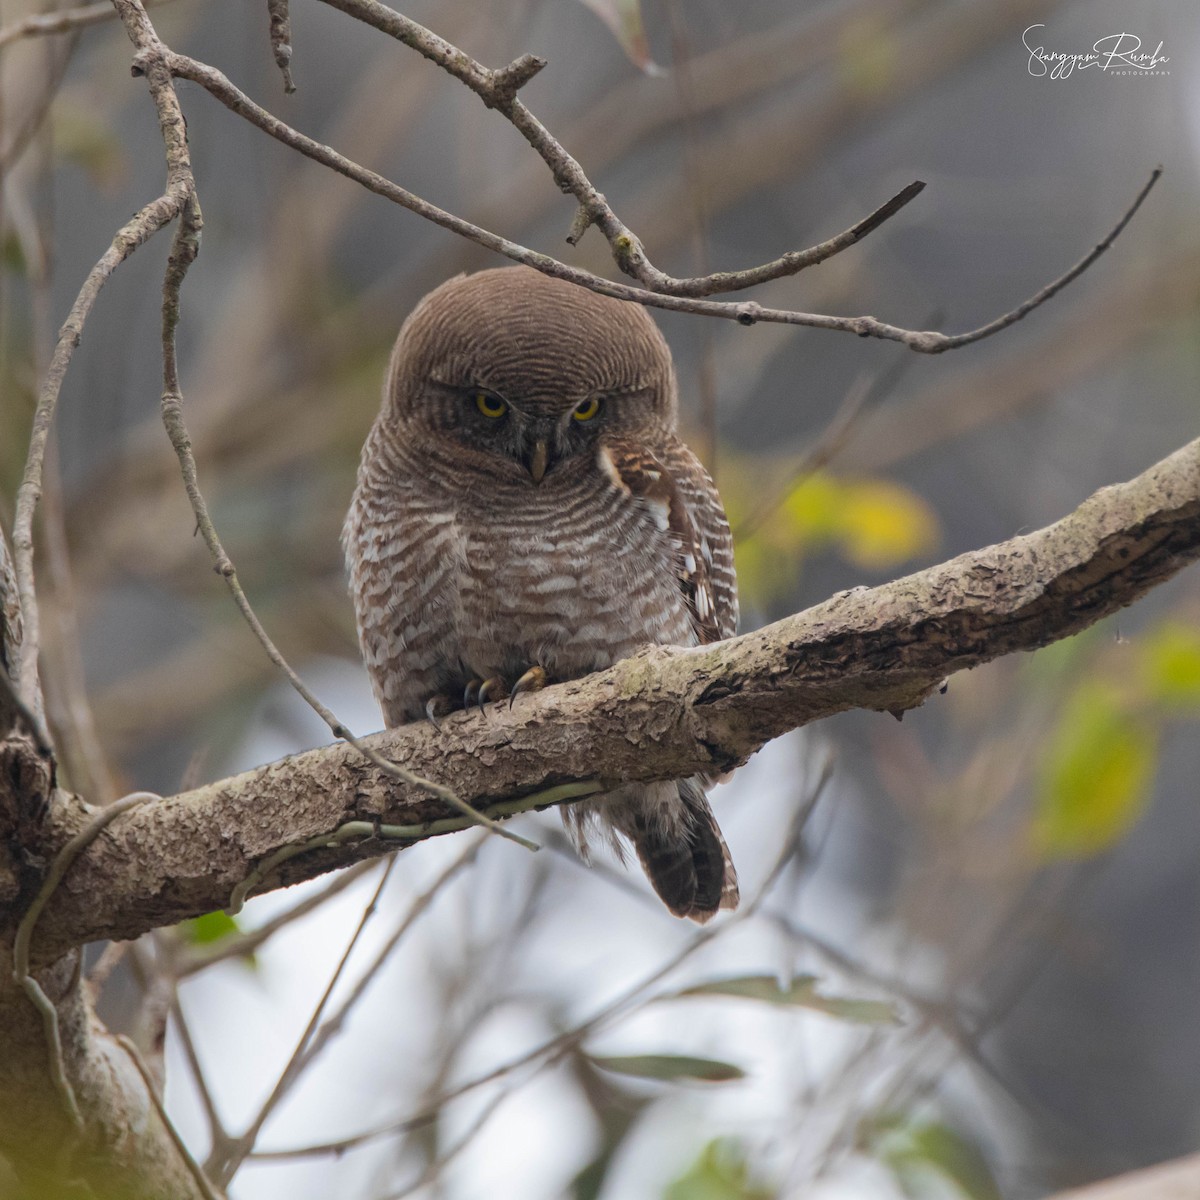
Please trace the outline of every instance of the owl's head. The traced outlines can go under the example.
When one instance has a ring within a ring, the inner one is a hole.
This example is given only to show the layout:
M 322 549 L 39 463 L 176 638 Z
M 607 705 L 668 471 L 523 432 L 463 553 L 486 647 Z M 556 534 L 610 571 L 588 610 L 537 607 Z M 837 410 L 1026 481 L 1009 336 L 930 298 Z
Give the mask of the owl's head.
M 457 457 L 534 484 L 586 457 L 593 462 L 596 444 L 607 432 L 644 440 L 674 429 L 677 403 L 672 359 L 662 335 L 642 306 L 607 298 L 526 267 L 510 267 L 450 279 L 424 298 L 402 327 L 391 359 L 382 420 L 407 437 L 452 444 Z

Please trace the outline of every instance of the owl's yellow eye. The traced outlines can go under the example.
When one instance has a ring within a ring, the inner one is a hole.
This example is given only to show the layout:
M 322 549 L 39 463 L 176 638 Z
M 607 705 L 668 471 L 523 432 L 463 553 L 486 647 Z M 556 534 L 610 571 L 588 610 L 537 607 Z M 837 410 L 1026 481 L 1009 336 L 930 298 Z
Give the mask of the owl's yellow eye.
M 601 407 L 601 400 L 597 397 L 593 397 L 578 405 L 573 412 L 573 418 L 575 421 L 584 422 L 592 420 L 598 413 Z
M 504 400 L 488 392 L 479 391 L 474 394 L 474 400 L 477 408 L 482 415 L 491 419 L 497 419 L 501 417 L 507 412 L 508 406 Z

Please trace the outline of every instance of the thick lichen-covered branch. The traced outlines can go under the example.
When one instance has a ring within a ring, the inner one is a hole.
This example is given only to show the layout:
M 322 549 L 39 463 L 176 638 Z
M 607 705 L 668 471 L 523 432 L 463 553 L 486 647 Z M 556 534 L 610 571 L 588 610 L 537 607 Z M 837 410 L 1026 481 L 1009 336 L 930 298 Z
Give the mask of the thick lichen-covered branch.
M 460 713 L 443 722 L 441 732 L 424 723 L 375 735 L 369 743 L 410 770 L 440 781 L 496 817 L 569 797 L 570 788 L 541 797 L 542 790 L 582 780 L 651 780 L 729 769 L 779 734 L 841 711 L 858 707 L 899 713 L 922 702 L 947 676 L 1019 650 L 1032 650 L 1071 635 L 1137 599 L 1200 555 L 1200 445 L 1197 440 L 1128 483 L 1104 488 L 1052 526 L 960 557 L 886 585 L 842 592 L 819 606 L 738 638 L 697 649 L 653 648 L 610 669 L 482 713 Z M 246 878 L 275 856 L 255 890 L 266 890 L 465 825 L 460 814 L 418 788 L 401 785 L 343 744 L 301 754 L 138 809 L 123 817 L 80 859 L 43 915 L 33 950 L 35 961 L 53 958 L 74 944 L 101 938 L 125 938 L 224 906 Z M 61 835 L 64 842 L 84 816 L 63 808 Z M 310 843 L 303 854 L 280 853 L 297 843 Z

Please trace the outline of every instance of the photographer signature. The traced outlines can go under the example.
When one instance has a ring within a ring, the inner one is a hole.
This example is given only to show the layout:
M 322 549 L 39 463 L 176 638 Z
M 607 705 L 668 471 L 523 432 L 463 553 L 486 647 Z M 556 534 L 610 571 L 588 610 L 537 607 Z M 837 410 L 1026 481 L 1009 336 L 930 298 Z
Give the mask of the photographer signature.
M 1069 53 L 1047 50 L 1041 45 L 1031 45 L 1029 38 L 1033 30 L 1046 27 L 1042 24 L 1028 26 L 1022 35 L 1022 41 L 1029 52 L 1028 69 L 1030 75 L 1037 77 L 1048 76 L 1053 79 L 1066 79 L 1075 71 L 1097 66 L 1103 72 L 1128 73 L 1135 71 L 1149 72 L 1170 61 L 1169 57 L 1162 54 L 1163 44 L 1161 40 L 1153 53 L 1141 52 L 1142 41 L 1137 35 L 1125 32 L 1106 36 L 1097 40 L 1090 51 L 1082 53 Z

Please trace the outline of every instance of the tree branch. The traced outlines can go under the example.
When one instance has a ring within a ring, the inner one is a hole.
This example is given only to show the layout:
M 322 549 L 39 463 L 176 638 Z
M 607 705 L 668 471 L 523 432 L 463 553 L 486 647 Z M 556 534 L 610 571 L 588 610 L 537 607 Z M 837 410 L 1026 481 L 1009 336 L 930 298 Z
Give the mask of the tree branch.
M 619 268 L 651 292 L 678 297 L 700 298 L 723 292 L 735 291 L 796 274 L 849 248 L 895 214 L 924 188 L 924 182 L 914 182 L 850 229 L 807 250 L 788 252 L 772 262 L 734 272 L 722 272 L 680 280 L 660 270 L 649 260 L 640 240 L 622 221 L 588 177 L 582 166 L 517 97 L 517 91 L 547 65 L 545 60 L 526 54 L 501 70 L 490 70 L 438 35 L 376 0 L 323 0 L 327 4 L 396 39 L 431 60 L 477 94 L 487 107 L 496 109 L 517 129 L 548 167 L 560 191 L 577 198 L 580 206 L 566 241 L 575 245 L 589 226 L 594 225 L 605 235 Z
M 416 773 L 442 779 L 483 810 L 497 817 L 564 799 L 539 790 L 581 779 L 649 780 L 728 770 L 781 733 L 850 708 L 902 712 L 921 703 L 945 677 L 1015 651 L 1035 649 L 1075 633 L 1128 604 L 1200 556 L 1200 440 L 1190 443 L 1128 483 L 1102 489 L 1057 523 L 876 588 L 845 591 L 813 609 L 726 642 L 693 649 L 655 647 L 600 673 L 522 699 L 510 713 L 503 705 L 446 719 L 441 734 L 425 723 L 377 734 L 366 742 Z M 34 962 L 51 960 L 71 946 L 102 938 L 125 938 L 227 905 L 232 891 L 269 856 L 281 855 L 262 889 L 290 884 L 412 841 L 465 827 L 467 821 L 442 802 L 389 778 L 348 746 L 334 744 L 137 809 L 115 821 L 66 876 L 41 919 L 33 948 Z M 87 818 L 81 807 L 61 806 L 55 837 L 64 843 Z M 310 839 L 313 849 L 285 858 L 279 852 Z M 385 821 L 386 840 L 371 835 Z
M 923 185 L 914 182 L 852 228 L 805 251 L 793 252 L 759 267 L 678 281 L 651 266 L 637 238 L 613 217 L 608 233 L 619 265 L 643 285 L 638 286 L 612 281 L 510 240 L 443 209 L 296 130 L 253 101 L 216 68 L 169 50 L 165 58 L 173 75 L 197 83 L 228 108 L 281 143 L 437 225 L 506 258 L 607 296 L 655 308 L 731 320 L 747 326 L 762 322 L 828 330 L 898 342 L 921 354 L 937 354 L 969 345 L 1015 324 L 1078 277 L 1108 248 L 1132 218 L 1162 174 L 1161 167 L 1155 169 L 1110 233 L 1075 265 L 1014 308 L 982 326 L 959 334 L 901 328 L 868 315 L 846 317 L 765 307 L 754 301 L 718 301 L 705 298 L 713 292 L 735 290 L 798 272 L 854 244 L 915 197 Z M 496 87 L 513 87 L 510 77 L 521 78 L 528 60 L 519 59 L 501 72 L 490 72 L 430 32 L 372 0 L 326 0 L 348 11 L 367 5 L 426 35 L 433 42 L 393 34 L 442 65 L 434 51 L 452 61 L 448 69 L 484 98 L 497 96 Z M 555 170 L 556 155 L 575 163 L 532 116 L 546 147 L 523 128 L 564 189 L 582 200 L 567 241 L 578 240 L 591 218 L 600 226 L 599 207 L 611 214 L 603 198 L 583 176 L 572 182 Z M 518 123 L 497 99 L 493 106 Z M 476 80 L 476 72 L 484 72 L 487 80 Z

